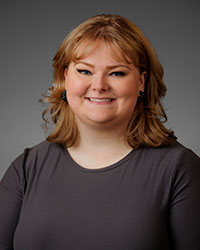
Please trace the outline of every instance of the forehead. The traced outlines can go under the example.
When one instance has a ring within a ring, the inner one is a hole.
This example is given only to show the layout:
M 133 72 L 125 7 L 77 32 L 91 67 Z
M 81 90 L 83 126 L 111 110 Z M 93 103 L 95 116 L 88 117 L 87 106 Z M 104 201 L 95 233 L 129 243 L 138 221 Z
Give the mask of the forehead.
M 130 59 L 127 55 L 125 55 L 118 45 L 118 44 L 102 40 L 93 41 L 88 39 L 88 40 L 85 41 L 79 44 L 75 50 L 72 56 L 72 61 L 75 62 L 79 60 L 83 59 L 92 54 L 95 49 L 103 45 L 103 46 L 106 51 L 106 53 L 116 61 L 121 62 L 128 63 L 132 63 Z

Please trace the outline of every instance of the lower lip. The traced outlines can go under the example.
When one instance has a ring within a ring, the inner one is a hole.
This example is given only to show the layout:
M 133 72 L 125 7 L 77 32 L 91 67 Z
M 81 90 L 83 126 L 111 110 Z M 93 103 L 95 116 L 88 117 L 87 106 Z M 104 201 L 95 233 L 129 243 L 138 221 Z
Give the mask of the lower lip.
M 114 103 L 115 103 L 116 100 L 115 99 L 111 101 L 91 101 L 91 100 L 87 98 L 86 100 L 90 103 L 92 104 L 101 105 L 110 105 Z

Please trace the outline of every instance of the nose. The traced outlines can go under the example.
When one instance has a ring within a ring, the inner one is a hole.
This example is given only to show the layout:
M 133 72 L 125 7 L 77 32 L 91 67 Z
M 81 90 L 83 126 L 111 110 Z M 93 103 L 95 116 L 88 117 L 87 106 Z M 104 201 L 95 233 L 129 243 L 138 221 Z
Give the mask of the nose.
M 97 75 L 93 78 L 92 83 L 92 88 L 94 91 L 103 92 L 108 91 L 110 88 L 106 78 L 104 75 Z

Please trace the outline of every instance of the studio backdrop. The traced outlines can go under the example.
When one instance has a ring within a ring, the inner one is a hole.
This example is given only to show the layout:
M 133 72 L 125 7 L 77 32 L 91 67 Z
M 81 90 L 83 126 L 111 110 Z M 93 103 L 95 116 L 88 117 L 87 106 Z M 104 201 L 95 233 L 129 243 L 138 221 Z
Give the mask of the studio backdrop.
M 119 14 L 129 19 L 138 25 L 153 45 L 164 68 L 165 72 L 164 80 L 168 89 L 167 96 L 163 101 L 168 117 L 167 127 L 173 130 L 181 143 L 190 148 L 200 156 L 200 135 L 199 131 L 200 125 L 200 82 L 199 77 L 200 31 L 200 2 L 196 0 L 168 1 L 144 0 L 137 1 L 131 0 L 118 1 L 114 0 L 104 1 L 66 1 L 59 0 L 53 1 L 21 0 L 17 1 L 11 0 L 2 0 L 0 4 L 0 53 L 1 57 L 0 64 L 0 97 L 1 117 L 0 154 L 1 158 L 0 173 L 0 178 L 13 160 L 27 147 L 34 146 L 46 138 L 42 128 L 43 123 L 41 117 L 43 108 L 39 102 L 41 95 L 52 84 L 52 60 L 61 42 L 67 34 L 81 22 L 88 18 L 97 14 L 106 13 Z

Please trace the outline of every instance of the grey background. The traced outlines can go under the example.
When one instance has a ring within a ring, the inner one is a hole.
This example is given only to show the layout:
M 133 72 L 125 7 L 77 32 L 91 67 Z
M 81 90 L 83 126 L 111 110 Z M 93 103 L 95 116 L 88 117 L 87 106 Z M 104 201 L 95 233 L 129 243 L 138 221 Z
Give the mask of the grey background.
M 199 109 L 200 103 L 199 99 L 200 83 L 199 79 L 200 21 L 200 4 L 198 0 L 166 1 L 152 1 L 148 0 L 130 1 L 125 0 L 121 1 L 114 0 L 100 1 L 89 0 L 75 1 L 42 1 L 1 0 L 0 7 L 0 39 L 1 43 L 0 50 L 0 102 L 1 114 L 0 155 L 1 159 L 0 172 L 0 178 L 12 161 L 26 148 L 35 145 L 46 138 L 41 126 L 42 122 L 41 115 L 43 109 L 38 101 L 41 95 L 50 85 L 52 81 L 52 59 L 61 42 L 67 34 L 71 30 L 88 17 L 101 13 L 112 13 L 124 16 L 137 24 L 152 43 L 165 70 L 165 82 L 168 88 L 168 92 L 164 102 L 169 120 L 166 125 L 174 130 L 180 142 L 200 155 L 200 135 L 199 130 L 200 124 Z

